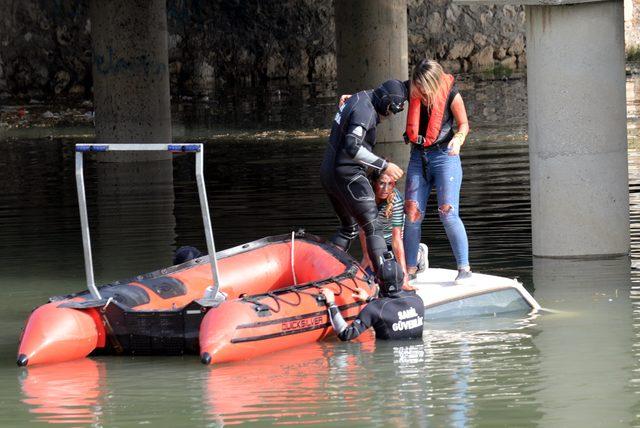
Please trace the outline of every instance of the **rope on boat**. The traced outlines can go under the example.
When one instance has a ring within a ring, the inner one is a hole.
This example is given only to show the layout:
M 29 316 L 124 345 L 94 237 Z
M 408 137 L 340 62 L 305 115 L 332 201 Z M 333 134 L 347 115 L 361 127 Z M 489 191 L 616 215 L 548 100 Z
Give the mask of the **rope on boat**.
M 294 286 L 297 285 L 297 281 L 294 264 L 294 244 L 295 232 L 291 231 L 291 267 L 293 279 L 293 282 Z
M 302 289 L 305 288 L 311 288 L 320 289 L 324 286 L 332 283 L 338 285 L 339 291 L 334 294 L 338 296 L 343 293 L 343 288 L 349 289 L 352 293 L 356 293 L 357 284 L 356 280 L 360 280 L 370 282 L 370 277 L 358 264 L 354 264 L 349 270 L 344 273 L 319 281 L 310 282 L 301 286 L 296 285 L 278 290 L 250 296 L 243 296 L 242 300 L 256 305 L 256 311 L 268 310 L 274 313 L 280 312 L 282 303 L 295 307 L 299 306 L 302 301 L 301 294 L 305 294 L 313 297 L 317 299 L 322 293 L 313 293 Z M 280 295 L 293 291 L 298 297 L 298 302 L 295 303 L 281 297 Z M 277 305 L 275 308 L 258 300 L 268 297 L 271 298 Z M 341 281 L 346 279 L 351 279 L 354 283 L 355 289 Z M 364 272 L 364 276 L 359 279 L 357 275 L 358 271 Z
M 272 293 L 268 293 L 268 296 L 274 299 L 275 300 L 279 300 L 284 303 L 288 304 L 288 305 L 296 307 L 300 305 L 302 301 L 300 294 L 297 290 L 291 290 L 292 292 L 296 294 L 298 298 L 298 302 L 296 303 L 291 302 L 283 298 Z

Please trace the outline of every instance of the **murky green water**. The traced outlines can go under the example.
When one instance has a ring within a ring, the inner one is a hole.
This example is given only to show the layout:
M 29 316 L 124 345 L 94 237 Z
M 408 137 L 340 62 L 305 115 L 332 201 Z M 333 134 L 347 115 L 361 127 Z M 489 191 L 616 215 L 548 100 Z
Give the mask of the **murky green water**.
M 0 425 L 23 426 L 39 423 L 106 426 L 154 425 L 159 426 L 214 426 L 248 422 L 270 425 L 325 424 L 339 426 L 640 426 L 640 308 L 637 303 L 640 260 L 640 151 L 632 147 L 629 152 L 632 258 L 597 261 L 566 261 L 531 258 L 525 83 L 521 81 L 469 84 L 465 91 L 474 134 L 463 150 L 464 180 L 461 212 L 470 237 L 471 262 L 475 270 L 522 279 L 542 305 L 563 312 L 533 317 L 476 319 L 428 325 L 422 343 L 376 343 L 369 338 L 359 343 L 324 342 L 311 344 L 245 362 L 205 368 L 195 356 L 168 358 L 97 357 L 58 365 L 19 369 L 15 365 L 18 334 L 30 310 L 52 295 L 84 289 L 84 275 L 73 171 L 73 138 L 31 139 L 27 136 L 1 143 L 0 174 Z M 319 185 L 318 170 L 325 139 L 308 137 L 329 122 L 335 101 L 334 95 L 293 98 L 274 92 L 261 104 L 251 98 L 236 109 L 228 104 L 185 106 L 175 113 L 177 134 L 202 138 L 223 128 L 231 137 L 217 137 L 206 143 L 206 174 L 218 248 L 222 248 L 300 227 L 326 237 L 337 224 Z M 174 247 L 188 244 L 205 248 L 191 159 L 178 156 L 172 169 L 157 173 L 152 183 L 136 181 L 127 167 L 90 163 L 87 180 L 98 283 L 167 266 Z M 432 265 L 453 267 L 453 258 L 433 205 L 423 235 L 430 245 Z M 628 80 L 630 143 L 637 141 L 640 80 Z M 257 130 L 302 129 L 305 138 L 258 138 Z M 247 128 L 250 137 L 236 138 L 239 125 Z

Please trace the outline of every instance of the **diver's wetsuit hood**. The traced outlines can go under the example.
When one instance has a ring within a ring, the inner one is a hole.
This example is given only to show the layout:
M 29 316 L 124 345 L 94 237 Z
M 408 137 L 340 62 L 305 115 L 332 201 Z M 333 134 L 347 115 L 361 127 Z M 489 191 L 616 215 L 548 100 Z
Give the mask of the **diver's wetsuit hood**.
M 201 256 L 202 254 L 197 248 L 189 246 L 180 247 L 175 253 L 173 260 L 173 265 L 178 265 L 197 258 Z
M 404 109 L 404 104 L 408 98 L 408 90 L 406 85 L 402 81 L 396 80 L 388 80 L 372 92 L 372 103 L 377 113 L 383 116 L 386 116 L 390 113 L 398 113 Z
M 386 260 L 380 268 L 377 275 L 380 287 L 380 295 L 384 297 L 395 297 L 401 290 L 404 278 L 404 274 L 399 264 L 394 260 Z

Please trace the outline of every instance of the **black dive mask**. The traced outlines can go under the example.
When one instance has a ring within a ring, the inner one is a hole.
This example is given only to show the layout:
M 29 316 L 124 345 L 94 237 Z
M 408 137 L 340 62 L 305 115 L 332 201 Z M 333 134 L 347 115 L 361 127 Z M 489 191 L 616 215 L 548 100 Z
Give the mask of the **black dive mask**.
M 394 114 L 396 114 L 404 110 L 404 102 L 400 103 L 396 103 L 392 102 L 389 105 L 389 111 L 390 111 Z

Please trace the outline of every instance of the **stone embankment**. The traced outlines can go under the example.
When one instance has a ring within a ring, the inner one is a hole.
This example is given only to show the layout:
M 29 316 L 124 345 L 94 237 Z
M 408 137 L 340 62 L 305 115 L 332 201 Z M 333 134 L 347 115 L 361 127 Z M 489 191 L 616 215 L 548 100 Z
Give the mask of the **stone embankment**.
M 335 32 L 333 20 L 334 9 L 333 0 L 236 1 L 167 0 L 169 38 L 169 66 L 172 94 L 195 96 L 240 86 L 254 86 L 278 79 L 292 85 L 335 82 L 336 77 Z M 91 25 L 88 12 L 88 2 L 84 0 L 24 1 L 0 0 L 0 98 L 42 98 L 75 97 L 81 99 L 91 99 L 92 78 Z M 409 56 L 412 64 L 425 57 L 438 59 L 451 73 L 468 73 L 494 71 L 503 77 L 526 67 L 525 42 L 525 14 L 523 6 L 465 6 L 452 4 L 451 0 L 407 0 Z M 626 18 L 637 19 L 639 0 L 625 0 L 633 8 Z M 640 31 L 632 25 L 628 25 L 629 40 Z
M 252 86 L 272 80 L 285 80 L 294 85 L 316 82 L 333 82 L 336 77 L 335 36 L 333 18 L 334 8 L 332 0 L 286 0 L 274 2 L 207 2 L 196 0 L 167 0 L 169 38 L 169 66 L 173 93 L 184 95 L 199 95 L 237 85 Z M 0 0 L 0 97 L 38 98 L 69 97 L 91 99 L 91 25 L 88 15 L 88 2 L 82 0 L 22 1 Z M 408 0 L 409 53 L 412 64 L 424 57 L 440 59 L 448 70 L 455 73 L 483 71 L 499 66 L 507 70 L 514 70 L 525 66 L 524 12 L 522 7 L 504 6 L 460 6 L 451 4 L 451 0 Z

